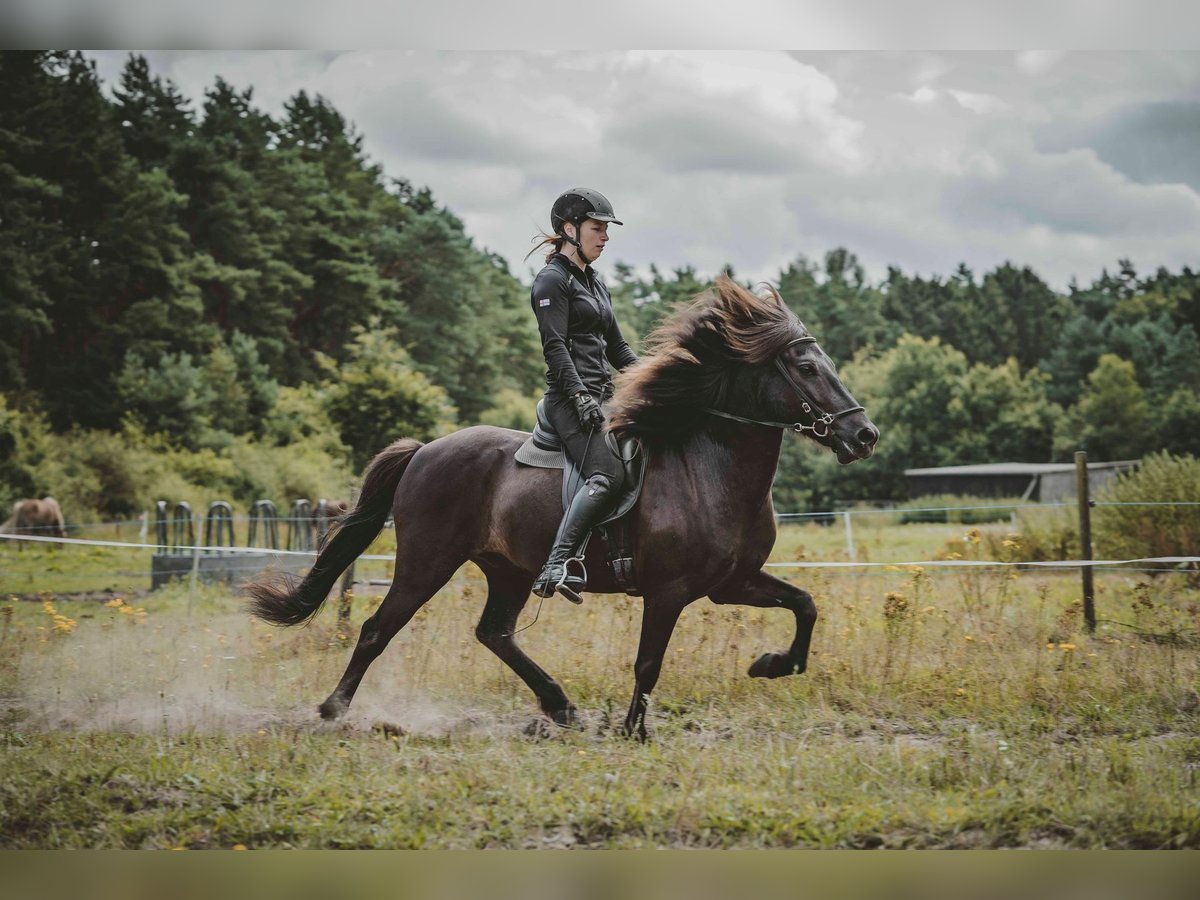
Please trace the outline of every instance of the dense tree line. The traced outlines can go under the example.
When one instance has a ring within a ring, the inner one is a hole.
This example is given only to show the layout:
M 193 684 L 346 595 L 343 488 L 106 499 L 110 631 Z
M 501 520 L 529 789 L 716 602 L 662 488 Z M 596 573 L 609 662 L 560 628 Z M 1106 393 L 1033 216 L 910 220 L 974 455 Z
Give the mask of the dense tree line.
M 116 428 L 130 411 L 185 442 L 204 442 L 213 430 L 236 434 L 259 428 L 277 388 L 318 381 L 353 357 L 360 328 L 387 329 L 408 353 L 407 365 L 442 388 L 462 421 L 475 420 L 504 387 L 530 392 L 540 373 L 535 337 L 527 326 L 527 293 L 499 258 L 476 247 L 457 218 L 426 191 L 387 177 L 362 151 L 362 138 L 325 99 L 297 93 L 277 120 L 255 109 L 251 95 L 218 79 L 197 112 L 171 83 L 153 75 L 143 57 L 130 57 L 111 99 L 103 94 L 92 64 L 78 54 L 6 52 L 0 59 L 0 362 L 5 392 L 20 406 L 36 400 L 55 427 Z
M 500 258 L 475 245 L 458 219 L 426 190 L 387 175 L 364 154 L 362 137 L 326 99 L 299 92 L 276 118 L 255 108 L 252 92 L 217 79 L 198 110 L 139 56 L 130 56 L 117 86 L 106 96 L 91 63 L 77 53 L 0 52 L 0 499 L 56 489 L 68 457 L 115 483 L 137 479 L 121 468 L 119 447 L 136 445 L 175 455 L 183 479 L 214 479 L 251 493 L 275 484 L 267 475 L 239 484 L 228 460 L 291 447 L 313 456 L 277 489 L 301 491 L 330 472 L 352 472 L 395 435 L 429 437 L 475 421 L 525 427 L 544 369 L 524 287 Z M 1007 263 L 979 277 L 964 265 L 948 277 L 908 275 L 895 267 L 873 284 L 851 251 L 839 247 L 817 262 L 799 257 L 776 278 L 783 296 L 821 341 L 885 433 L 876 461 L 844 471 L 801 441 L 788 441 L 776 489 L 782 506 L 824 506 L 845 499 L 902 497 L 905 467 L 1004 460 L 1047 461 L 1084 446 L 1097 458 L 1130 458 L 1155 450 L 1200 453 L 1200 272 L 1140 274 L 1126 261 L 1089 284 L 1055 292 L 1031 269 Z M 645 337 L 671 306 L 705 288 L 712 274 L 685 267 L 640 274 L 620 263 L 608 274 L 618 313 L 631 343 Z M 127 498 L 110 512 L 144 502 L 134 487 L 108 492 Z

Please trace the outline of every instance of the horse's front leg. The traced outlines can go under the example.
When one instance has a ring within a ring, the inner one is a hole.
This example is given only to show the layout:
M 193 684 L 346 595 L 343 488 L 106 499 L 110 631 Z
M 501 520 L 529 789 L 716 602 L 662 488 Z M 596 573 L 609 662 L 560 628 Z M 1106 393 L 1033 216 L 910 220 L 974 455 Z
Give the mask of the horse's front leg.
M 635 685 L 633 699 L 624 724 L 624 734 L 635 737 L 644 742 L 647 738 L 645 718 L 650 694 L 657 682 L 669 640 L 681 613 L 691 600 L 670 599 L 648 593 L 645 597 L 640 640 L 635 663 Z
M 763 653 L 750 667 L 748 673 L 752 677 L 775 678 L 805 672 L 811 639 L 817 616 L 817 610 L 811 596 L 805 591 L 762 571 L 758 571 L 743 580 L 723 585 L 708 596 L 713 602 L 723 605 L 737 604 L 765 608 L 784 608 L 794 612 L 797 626 L 794 639 L 788 651 Z

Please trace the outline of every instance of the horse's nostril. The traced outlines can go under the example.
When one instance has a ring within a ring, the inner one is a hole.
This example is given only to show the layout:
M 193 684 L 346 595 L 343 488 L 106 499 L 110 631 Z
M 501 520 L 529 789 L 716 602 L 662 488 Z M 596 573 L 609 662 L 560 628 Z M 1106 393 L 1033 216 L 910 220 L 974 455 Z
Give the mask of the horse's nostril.
M 871 426 L 865 426 L 857 432 L 856 437 L 859 442 L 866 446 L 873 445 L 878 439 L 878 431 Z

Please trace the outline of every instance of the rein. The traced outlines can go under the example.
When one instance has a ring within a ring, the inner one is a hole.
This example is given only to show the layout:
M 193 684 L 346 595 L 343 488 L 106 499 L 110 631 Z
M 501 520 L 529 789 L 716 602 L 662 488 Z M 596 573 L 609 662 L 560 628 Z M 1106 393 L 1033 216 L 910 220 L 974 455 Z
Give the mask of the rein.
M 783 350 L 774 359 L 775 364 L 787 382 L 800 397 L 803 411 L 813 419 L 812 424 L 779 422 L 751 419 L 711 408 L 703 408 L 703 412 L 742 423 L 792 430 L 797 433 L 811 432 L 816 438 L 824 438 L 830 435 L 830 427 L 836 419 L 865 410 L 862 406 L 851 407 L 833 414 L 824 412 L 805 392 L 791 376 L 782 360 Z M 790 341 L 783 349 L 785 351 L 793 345 L 804 343 L 816 343 L 816 337 L 806 336 Z

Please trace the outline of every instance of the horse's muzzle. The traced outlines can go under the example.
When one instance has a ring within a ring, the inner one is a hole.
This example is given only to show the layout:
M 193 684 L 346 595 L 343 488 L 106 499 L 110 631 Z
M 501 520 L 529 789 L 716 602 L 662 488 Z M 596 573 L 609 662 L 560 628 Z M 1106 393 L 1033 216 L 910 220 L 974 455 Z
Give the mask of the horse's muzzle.
M 879 437 L 879 430 L 868 420 L 866 424 L 861 427 L 851 436 L 845 436 L 838 434 L 835 438 L 835 453 L 840 464 L 846 465 L 858 460 L 866 459 L 872 456 Z

